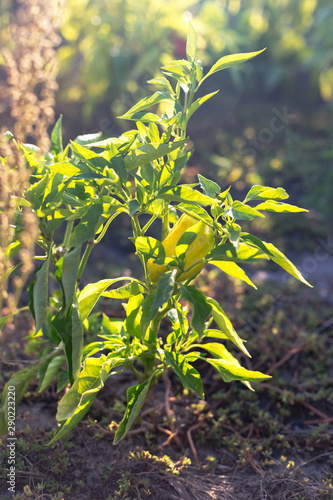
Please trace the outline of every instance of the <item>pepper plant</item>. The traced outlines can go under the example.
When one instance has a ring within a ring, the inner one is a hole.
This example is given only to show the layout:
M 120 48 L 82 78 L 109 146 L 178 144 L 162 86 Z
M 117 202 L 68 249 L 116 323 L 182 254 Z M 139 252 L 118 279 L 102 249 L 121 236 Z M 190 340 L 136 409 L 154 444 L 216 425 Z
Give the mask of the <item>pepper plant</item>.
M 205 398 L 200 374 L 193 364 L 199 359 L 211 364 L 226 382 L 241 381 L 251 389 L 251 383 L 269 378 L 266 374 L 247 369 L 228 351 L 228 344 L 233 343 L 246 355 L 251 356 L 220 304 L 197 288 L 194 280 L 207 264 L 256 288 L 240 265 L 263 259 L 272 260 L 303 283 L 308 284 L 288 258 L 274 246 L 241 229 L 241 222 L 264 217 L 265 212 L 299 212 L 305 210 L 286 203 L 288 196 L 284 189 L 256 185 L 251 188 L 243 201 L 233 200 L 229 188 L 223 191 L 218 184 L 199 174 L 197 184 L 183 184 L 180 175 L 192 153 L 187 148 L 187 123 L 198 108 L 217 92 L 194 98 L 205 79 L 214 73 L 257 56 L 262 51 L 224 56 L 204 76 L 200 61 L 196 57 L 196 34 L 190 24 L 187 42 L 187 60 L 172 61 L 162 68 L 164 75 L 147 82 L 160 88 L 154 94 L 141 100 L 120 118 L 133 121 L 136 127 L 117 138 L 101 140 L 95 135 L 81 136 L 63 148 L 60 117 L 53 130 L 51 151 L 44 156 L 32 145 L 18 144 L 32 169 L 31 184 L 18 202 L 33 209 L 39 220 L 39 237 L 37 243 L 42 251 L 38 258 L 41 262 L 29 287 L 30 309 L 35 321 L 34 337 L 39 347 L 36 363 L 15 374 L 7 384 L 3 396 L 1 432 L 7 433 L 8 386 L 16 386 L 16 404 L 22 398 L 32 378 L 39 376 L 39 390 L 43 391 L 55 377 L 58 381 L 58 391 L 63 394 L 59 402 L 57 416 L 60 425 L 51 442 L 55 442 L 69 432 L 84 416 L 107 378 L 127 369 L 133 372 L 138 381 L 127 390 L 127 410 L 115 433 L 114 443 L 118 443 L 128 432 L 144 405 L 148 392 L 163 372 L 173 370 L 185 388 L 194 391 L 198 398 Z M 131 277 L 107 278 L 81 287 L 80 281 L 91 254 L 119 214 L 127 214 L 132 224 L 131 240 L 143 267 L 142 279 Z M 92 312 L 100 297 L 123 301 L 126 319 L 110 318 L 105 314 Z M 160 116 L 149 109 L 166 100 L 170 111 Z M 150 235 L 152 223 L 161 229 L 160 241 Z M 98 333 L 93 342 L 85 342 L 86 334 L 96 328 Z M 160 329 L 162 319 L 169 333 L 163 336 Z M 53 294 L 49 297 L 49 280 L 53 280 Z M 59 245 L 59 235 L 65 236 Z

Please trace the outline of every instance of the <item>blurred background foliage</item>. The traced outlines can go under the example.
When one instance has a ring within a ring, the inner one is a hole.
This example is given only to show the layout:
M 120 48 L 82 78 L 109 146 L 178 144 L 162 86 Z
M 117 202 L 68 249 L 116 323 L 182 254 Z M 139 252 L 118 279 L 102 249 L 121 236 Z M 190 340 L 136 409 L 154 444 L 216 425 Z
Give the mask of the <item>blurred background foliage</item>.
M 58 52 L 60 67 L 59 81 L 61 85 L 58 101 L 78 103 L 84 118 L 88 119 L 99 105 L 113 104 L 115 99 L 124 99 L 124 95 L 137 93 L 139 85 L 147 79 L 147 74 L 154 75 L 161 65 L 185 55 L 186 23 L 189 13 L 193 16 L 193 24 L 199 36 L 199 57 L 205 65 L 211 64 L 223 53 L 254 50 L 267 47 L 267 51 L 257 64 L 255 76 L 251 81 L 253 91 L 260 82 L 260 91 L 269 94 L 278 90 L 294 97 L 299 97 L 301 87 L 303 96 L 313 101 L 319 97 L 326 102 L 332 100 L 333 78 L 333 65 L 332 58 L 333 32 L 332 28 L 333 6 L 331 0 L 200 0 L 171 0 L 167 2 L 150 0 L 67 0 L 63 18 L 62 34 L 63 42 Z M 240 81 L 239 72 L 243 71 L 235 69 L 232 73 L 235 82 Z M 122 112 L 121 104 L 117 103 L 116 110 Z

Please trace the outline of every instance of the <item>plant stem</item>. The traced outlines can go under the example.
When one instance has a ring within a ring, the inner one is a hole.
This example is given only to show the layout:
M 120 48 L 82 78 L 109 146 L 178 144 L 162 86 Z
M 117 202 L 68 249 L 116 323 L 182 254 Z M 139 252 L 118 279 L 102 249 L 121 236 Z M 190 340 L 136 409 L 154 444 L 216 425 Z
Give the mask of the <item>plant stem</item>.
M 164 213 L 162 221 L 162 241 L 166 238 L 169 232 L 169 211 L 168 202 L 166 201 L 164 201 Z
M 155 319 L 156 320 L 158 321 L 158 327 L 161 320 L 164 318 L 168 311 L 172 309 L 173 307 L 173 303 L 172 299 L 169 299 L 166 305 L 160 310 Z
M 80 264 L 79 268 L 77 281 L 79 281 L 81 277 L 86 265 L 91 252 L 95 245 L 95 241 L 93 240 L 89 240 L 82 258 Z
M 12 317 L 22 312 L 23 311 L 31 309 L 28 307 L 30 306 L 24 306 L 24 307 L 18 309 L 16 308 L 8 315 L 7 315 L 9 320 L 9 317 Z M 3 318 L 3 316 L 0 317 Z
M 227 197 L 224 201 L 225 206 L 225 210 L 228 210 L 229 206 L 228 204 Z M 229 214 L 227 212 L 227 218 L 229 223 L 231 222 L 231 218 Z
M 109 226 L 114 219 L 119 215 L 120 211 L 117 211 L 115 214 L 111 215 L 105 224 L 102 231 L 101 232 L 95 241 L 95 244 L 99 243 L 104 236 Z
M 68 221 L 67 223 L 66 230 L 62 246 L 66 249 L 70 248 L 69 247 L 69 244 L 70 238 L 74 224 L 74 221 Z
M 149 332 L 149 339 L 144 339 L 144 344 L 148 346 L 149 350 L 148 355 L 145 360 L 144 378 L 146 379 L 150 377 L 151 374 L 154 369 L 154 366 L 156 358 L 156 346 L 159 328 L 161 319 L 156 318 L 152 320 L 148 329 L 150 329 L 153 334 L 153 337 Z
M 184 117 L 183 130 L 182 139 L 185 139 L 186 137 L 187 122 L 186 115 L 187 111 L 190 107 L 192 103 L 195 91 L 196 91 L 195 87 L 196 77 L 196 64 L 193 60 L 191 72 L 190 78 L 191 76 L 191 82 L 189 88 L 189 94 L 185 94 L 184 112 Z
M 142 236 L 142 232 L 139 221 L 137 213 L 132 216 L 132 224 L 134 236 L 136 239 L 138 236 Z
M 135 239 L 138 237 L 143 235 L 143 231 L 140 226 L 139 220 L 138 219 L 138 215 L 134 214 L 131 218 L 133 233 Z M 148 278 L 147 261 L 146 256 L 142 255 L 140 252 L 136 252 L 143 266 L 145 275 L 145 280 L 146 284 L 148 282 Z
M 144 235 L 152 223 L 156 220 L 157 216 L 155 215 L 153 215 L 149 221 L 147 223 L 142 229 L 142 232 Z
M 137 370 L 134 366 L 135 365 L 129 365 L 128 367 L 134 374 L 140 383 L 140 380 L 141 382 L 143 378 L 143 374 Z

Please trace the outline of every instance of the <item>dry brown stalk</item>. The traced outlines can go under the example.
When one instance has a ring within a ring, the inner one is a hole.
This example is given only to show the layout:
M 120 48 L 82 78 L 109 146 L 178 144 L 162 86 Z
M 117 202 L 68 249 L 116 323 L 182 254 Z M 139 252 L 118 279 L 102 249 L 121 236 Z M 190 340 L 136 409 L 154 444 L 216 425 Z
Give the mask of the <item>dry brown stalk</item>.
M 45 152 L 49 147 L 49 140 L 47 129 L 54 121 L 55 92 L 58 87 L 55 79 L 57 68 L 55 56 L 55 48 L 60 42 L 60 38 L 57 33 L 61 11 L 59 4 L 56 0 L 48 2 L 41 0 L 17 0 L 17 7 L 2 40 L 2 53 L 6 66 L 8 88 L 6 93 L 7 105 L 13 125 L 12 130 L 16 139 L 22 142 L 32 140 Z
M 58 1 L 54 0 L 47 2 L 43 0 L 17 0 L 13 7 L 11 16 L 1 35 L 1 49 L 7 76 L 7 85 L 1 84 L 1 111 L 7 116 L 6 129 L 1 130 L 0 153 L 2 159 L 0 163 L 0 310 L 4 315 L 15 313 L 20 295 L 27 279 L 34 267 L 33 260 L 35 243 L 38 236 L 38 228 L 36 216 L 30 207 L 20 208 L 17 200 L 27 188 L 29 184 L 30 171 L 17 145 L 13 140 L 9 142 L 4 138 L 3 133 L 7 128 L 11 129 L 16 140 L 20 142 L 32 141 L 44 152 L 48 150 L 50 144 L 48 128 L 54 121 L 55 92 L 57 88 L 56 77 L 55 47 L 61 42 L 57 32 L 61 17 L 61 9 Z M 8 249 L 14 241 L 19 241 L 21 245 L 20 251 L 14 262 L 8 253 Z M 8 273 L 16 263 L 20 263 L 19 271 L 15 272 L 8 287 Z M 18 221 L 22 227 L 21 231 L 16 230 Z

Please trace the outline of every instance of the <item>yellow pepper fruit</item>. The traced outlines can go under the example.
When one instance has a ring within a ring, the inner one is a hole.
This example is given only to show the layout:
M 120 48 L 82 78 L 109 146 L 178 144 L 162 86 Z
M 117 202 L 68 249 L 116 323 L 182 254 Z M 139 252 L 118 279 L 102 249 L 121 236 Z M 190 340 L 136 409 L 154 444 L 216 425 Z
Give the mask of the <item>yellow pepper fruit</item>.
M 215 246 L 215 241 L 214 230 L 206 224 L 194 218 L 184 214 L 175 225 L 169 234 L 162 242 L 165 252 L 165 256 L 173 259 L 176 258 L 176 247 L 180 238 L 187 229 L 195 225 L 199 226 L 199 230 L 195 239 L 189 247 L 185 257 L 184 266 L 185 271 L 177 277 L 177 281 L 181 282 L 186 280 L 192 276 L 194 277 L 204 267 L 205 263 L 200 262 Z M 168 270 L 168 266 L 164 264 L 161 265 L 154 263 L 153 259 L 149 259 L 147 263 L 148 275 L 151 283 L 156 284 L 164 273 Z M 197 261 L 198 265 L 194 265 Z M 190 269 L 186 271 L 189 267 Z

